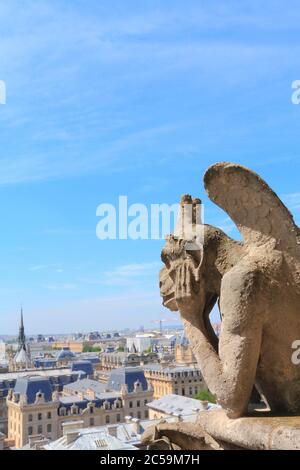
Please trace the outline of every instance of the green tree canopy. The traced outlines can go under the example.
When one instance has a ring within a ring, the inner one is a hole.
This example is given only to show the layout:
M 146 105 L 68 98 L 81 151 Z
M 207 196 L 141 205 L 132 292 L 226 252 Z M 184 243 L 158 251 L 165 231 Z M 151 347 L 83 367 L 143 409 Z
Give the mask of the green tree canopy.
M 194 398 L 199 400 L 206 401 L 207 401 L 214 404 L 216 403 L 216 397 L 208 390 L 200 390 L 196 395 L 195 393 Z
M 100 352 L 102 351 L 101 347 L 97 346 L 91 346 L 87 344 L 86 343 L 83 347 L 83 352 Z

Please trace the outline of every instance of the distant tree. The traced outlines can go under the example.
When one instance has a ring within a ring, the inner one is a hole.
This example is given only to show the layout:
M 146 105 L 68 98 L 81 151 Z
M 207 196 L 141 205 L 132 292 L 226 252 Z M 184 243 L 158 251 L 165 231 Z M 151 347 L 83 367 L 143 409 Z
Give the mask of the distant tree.
M 91 346 L 87 344 L 86 343 L 83 347 L 83 352 L 101 352 L 102 350 L 102 348 L 98 346 Z
M 151 353 L 152 351 L 152 347 L 151 346 L 149 347 L 145 350 L 142 352 L 145 354 Z
M 14 349 L 10 346 L 11 347 L 6 347 L 6 353 L 9 355 L 13 355 L 15 353 Z
M 195 393 L 194 398 L 199 400 L 206 401 L 207 401 L 214 404 L 216 403 L 216 397 L 208 390 L 200 390 L 196 395 Z
M 124 352 L 125 350 L 124 346 L 120 346 L 117 348 L 117 352 Z

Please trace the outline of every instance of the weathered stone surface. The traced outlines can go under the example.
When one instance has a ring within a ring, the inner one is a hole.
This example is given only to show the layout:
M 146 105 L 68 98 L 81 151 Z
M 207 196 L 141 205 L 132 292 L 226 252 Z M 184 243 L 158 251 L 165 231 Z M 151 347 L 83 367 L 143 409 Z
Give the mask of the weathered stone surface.
M 173 423 L 161 422 L 155 426 L 148 428 L 142 436 L 142 445 L 146 447 L 150 450 L 222 450 L 221 446 L 210 436 L 197 425 L 190 423 L 183 422 L 181 423 Z
M 292 416 L 288 417 L 260 416 L 261 413 L 254 416 L 235 419 L 231 419 L 227 417 L 223 410 L 213 410 L 206 412 L 200 412 L 198 422 L 199 428 L 205 431 L 218 441 L 222 441 L 245 449 L 262 450 L 300 450 L 300 417 Z
M 191 203 L 193 209 L 186 217 L 183 210 L 174 234 L 168 238 L 162 253 L 162 259 L 165 265 L 160 274 L 160 287 L 164 305 L 174 311 L 179 310 L 194 353 L 207 385 L 230 418 L 238 418 L 246 413 L 252 389 L 255 384 L 274 413 L 300 414 L 300 365 L 292 361 L 293 342 L 300 339 L 300 231 L 289 212 L 277 196 L 259 176 L 244 167 L 229 163 L 218 163 L 207 170 L 204 180 L 207 192 L 212 201 L 225 210 L 240 230 L 243 241 L 237 242 L 215 227 L 204 225 L 197 219 L 199 200 L 193 200 L 189 195 L 182 199 L 182 208 Z M 209 320 L 209 315 L 215 303 L 219 303 L 222 322 L 219 339 L 214 333 Z

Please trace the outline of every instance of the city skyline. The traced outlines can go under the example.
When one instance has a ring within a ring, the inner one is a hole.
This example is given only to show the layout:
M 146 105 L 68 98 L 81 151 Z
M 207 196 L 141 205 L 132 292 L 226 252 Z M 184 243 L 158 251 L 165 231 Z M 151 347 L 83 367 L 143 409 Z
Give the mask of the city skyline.
M 0 179 L 1 254 L 0 317 L 0 334 L 17 334 L 20 303 L 23 303 L 26 329 L 30 334 L 110 329 L 151 325 L 151 321 L 171 315 L 162 308 L 158 285 L 162 240 L 99 240 L 96 235 L 97 218 L 96 209 L 101 202 L 117 205 L 119 195 L 126 195 L 130 204 L 178 203 L 181 195 L 187 192 L 204 200 L 206 223 L 218 226 L 231 236 L 238 237 L 237 231 L 228 217 L 207 199 L 201 177 L 209 165 L 221 160 L 235 161 L 257 171 L 281 197 L 300 225 L 300 211 L 298 138 L 300 119 L 300 106 L 292 103 L 292 83 L 299 78 L 299 14 L 296 2 L 290 2 L 289 9 L 282 10 L 282 4 L 251 2 L 202 5 L 194 0 L 183 6 L 179 1 L 157 1 L 141 6 L 138 1 L 88 2 L 45 1 L 37 3 L 25 1 L 23 9 L 13 0 L 0 5 L 3 33 L 0 49 L 0 79 L 6 83 L 6 104 L 0 105 L 1 170 Z M 174 314 L 174 323 L 179 323 L 179 316 Z

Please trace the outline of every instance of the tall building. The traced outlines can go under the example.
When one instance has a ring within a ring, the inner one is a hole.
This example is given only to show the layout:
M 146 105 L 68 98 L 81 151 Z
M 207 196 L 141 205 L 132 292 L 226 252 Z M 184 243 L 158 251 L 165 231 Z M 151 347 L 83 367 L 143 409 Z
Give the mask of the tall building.
M 16 449 L 22 447 L 34 433 L 39 434 L 45 433 L 48 438 L 52 439 L 56 438 L 57 414 L 58 403 L 57 392 L 52 393 L 51 385 L 48 378 L 35 377 L 18 378 L 14 390 L 10 390 L 7 397 L 8 419 L 8 438 L 14 440 Z
M 190 397 L 192 397 L 200 391 L 207 388 L 202 376 L 200 369 L 198 367 L 191 365 L 181 365 L 172 363 L 168 365 L 158 364 L 148 364 L 144 366 L 144 370 L 145 376 L 148 382 L 152 386 L 154 393 L 154 400 L 158 399 L 166 395 L 172 394 Z
M 134 353 L 142 353 L 152 348 L 153 342 L 153 335 L 143 334 L 139 334 L 141 335 L 137 335 L 134 337 L 128 337 L 126 340 L 126 347 L 129 352 Z
M 144 364 L 158 362 L 159 358 L 158 354 L 153 352 L 143 354 L 123 352 L 113 352 L 109 353 L 102 353 L 100 356 L 100 363 L 99 370 L 108 371 L 116 368 L 134 366 L 139 366 Z
M 38 435 L 50 440 L 59 439 L 63 434 L 63 430 L 67 423 L 81 422 L 84 427 L 103 426 L 111 424 L 115 425 L 125 421 L 125 417 L 129 416 L 136 419 L 148 419 L 149 411 L 147 405 L 153 398 L 153 391 L 146 381 L 143 370 L 137 367 L 116 369 L 111 372 L 108 384 L 106 385 L 90 379 L 83 379 L 66 385 L 60 394 L 57 389 L 53 391 L 49 377 L 26 376 L 18 378 L 13 389 L 9 390 L 6 400 L 8 415 L 8 438 L 14 440 L 16 448 L 21 448 L 33 438 Z
M 8 434 L 8 415 L 6 399 L 10 389 L 14 389 L 16 383 L 19 378 L 25 378 L 29 376 L 34 376 L 43 378 L 47 377 L 50 381 L 52 391 L 62 391 L 65 385 L 86 377 L 85 371 L 74 371 L 70 368 L 61 368 L 59 369 L 46 369 L 44 370 L 40 369 L 25 371 L 19 371 L 4 373 L 0 373 L 0 433 Z

